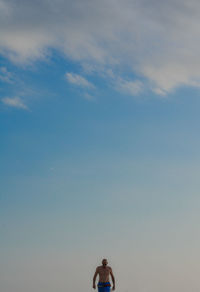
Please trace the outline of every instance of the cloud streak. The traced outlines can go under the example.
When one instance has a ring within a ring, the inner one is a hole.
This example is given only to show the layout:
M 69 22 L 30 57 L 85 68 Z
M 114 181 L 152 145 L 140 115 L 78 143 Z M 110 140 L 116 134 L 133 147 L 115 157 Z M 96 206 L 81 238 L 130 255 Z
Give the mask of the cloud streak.
M 3 82 L 9 83 L 13 83 L 13 78 L 12 73 L 8 71 L 6 67 L 0 67 L 0 80 Z
M 128 81 L 127 80 L 119 79 L 117 82 L 117 86 L 116 88 L 123 93 L 124 93 L 135 96 L 136 95 L 137 95 L 141 93 L 143 89 L 143 84 L 140 80 Z
M 182 85 L 200 87 L 200 63 L 199 58 L 200 42 L 199 38 L 200 22 L 199 16 L 200 10 L 200 3 L 194 0 L 188 1 L 170 0 L 166 1 L 150 0 L 137 0 L 133 1 L 127 0 L 104 0 L 100 1 L 82 0 L 69 1 L 57 0 L 52 2 L 47 0 L 33 1 L 0 0 L 0 32 L 1 36 L 0 43 L 0 53 L 15 62 L 25 62 L 32 61 L 49 56 L 52 48 L 61 51 L 70 59 L 75 60 L 83 64 L 93 65 L 98 72 L 98 65 L 105 70 L 111 70 L 115 71 L 125 67 L 136 76 L 141 76 L 151 90 L 159 94 L 165 94 Z M 126 84 L 130 92 L 135 85 Z
M 65 75 L 68 82 L 74 85 L 87 88 L 92 88 L 94 87 L 92 83 L 87 80 L 87 79 L 80 75 L 73 73 L 67 72 L 69 73 L 65 73 L 67 74 Z
M 1 98 L 3 99 L 1 100 L 3 104 L 5 104 L 7 106 L 16 108 L 26 110 L 28 110 L 28 108 L 24 103 L 21 98 L 17 97 L 11 97 L 13 98 L 7 97 L 3 97 L 5 98 Z

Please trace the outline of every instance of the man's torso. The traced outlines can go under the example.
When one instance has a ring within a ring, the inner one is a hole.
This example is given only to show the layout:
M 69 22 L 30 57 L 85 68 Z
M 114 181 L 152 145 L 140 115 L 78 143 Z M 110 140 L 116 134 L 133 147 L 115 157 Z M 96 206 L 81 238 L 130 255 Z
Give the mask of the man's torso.
M 103 283 L 108 282 L 109 282 L 109 276 L 111 271 L 111 267 L 107 266 L 108 267 L 99 266 L 98 268 L 97 266 L 97 271 L 99 275 L 99 282 L 105 282 Z

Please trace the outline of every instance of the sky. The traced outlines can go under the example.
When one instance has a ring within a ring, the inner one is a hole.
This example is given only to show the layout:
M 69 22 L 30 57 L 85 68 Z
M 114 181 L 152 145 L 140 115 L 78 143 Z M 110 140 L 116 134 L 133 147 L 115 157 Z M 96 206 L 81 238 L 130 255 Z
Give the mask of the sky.
M 5 292 L 52 292 L 59 291 L 92 292 L 92 279 L 96 266 L 100 265 L 102 258 L 107 258 L 116 278 L 116 291 L 125 292 L 194 292 L 199 291 L 200 199 L 199 195 L 200 181 L 200 114 L 200 64 L 199 59 L 200 1 L 120 0 L 52 0 L 29 1 L 21 0 L 0 0 L 0 199 L 0 291 Z

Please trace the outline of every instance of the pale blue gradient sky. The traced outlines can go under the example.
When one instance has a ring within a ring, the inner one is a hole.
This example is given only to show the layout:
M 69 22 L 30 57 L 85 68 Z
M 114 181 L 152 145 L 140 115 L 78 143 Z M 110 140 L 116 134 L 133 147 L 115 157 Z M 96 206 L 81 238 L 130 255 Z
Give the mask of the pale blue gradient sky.
M 1 19 L 0 62 L 0 162 L 0 291 L 5 292 L 19 292 L 92 291 L 92 278 L 95 267 L 100 264 L 102 258 L 107 257 L 117 279 L 117 291 L 126 292 L 186 292 L 199 290 L 199 254 L 200 236 L 199 223 L 200 155 L 199 116 L 200 98 L 197 53 L 199 45 L 195 40 L 199 21 L 195 17 L 200 8 L 193 0 L 190 7 L 177 1 L 172 5 L 170 1 L 165 2 L 165 9 L 156 1 L 150 0 L 151 6 L 146 6 L 145 1 L 117 1 L 117 6 L 112 0 L 108 3 L 86 0 L 82 9 L 78 0 L 76 6 L 70 1 L 58 1 L 50 2 L 43 0 L 38 4 L 30 3 L 32 9 L 22 0 L 18 7 L 15 0 L 0 1 Z M 187 35 L 180 35 L 183 28 Z M 172 22 L 175 30 L 170 31 Z M 137 28 L 132 27 L 137 22 Z

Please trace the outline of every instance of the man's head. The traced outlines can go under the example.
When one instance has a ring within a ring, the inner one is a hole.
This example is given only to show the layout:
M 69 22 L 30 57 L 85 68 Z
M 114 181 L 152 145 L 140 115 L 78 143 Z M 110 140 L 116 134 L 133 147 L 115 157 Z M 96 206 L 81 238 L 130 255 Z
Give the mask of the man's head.
M 106 267 L 108 263 L 107 259 L 103 259 L 102 261 L 102 265 L 105 267 Z

